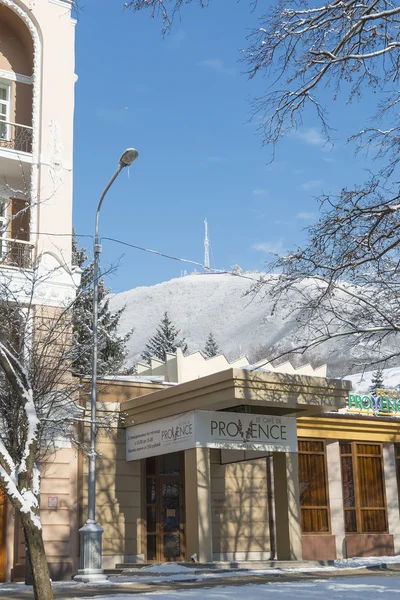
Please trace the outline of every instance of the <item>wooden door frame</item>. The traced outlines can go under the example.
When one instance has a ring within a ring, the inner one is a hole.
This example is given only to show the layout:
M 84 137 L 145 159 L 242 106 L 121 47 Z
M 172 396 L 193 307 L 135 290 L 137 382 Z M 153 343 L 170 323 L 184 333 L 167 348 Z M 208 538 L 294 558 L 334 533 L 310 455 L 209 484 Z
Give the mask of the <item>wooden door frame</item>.
M 141 513 L 142 517 L 141 522 L 142 550 L 145 562 L 178 562 L 186 559 L 186 516 L 185 493 L 185 470 L 184 451 L 180 451 L 180 476 L 162 476 L 159 472 L 159 461 L 162 456 L 154 456 L 156 465 L 155 469 L 156 491 L 156 531 L 154 535 L 156 536 L 156 558 L 150 561 L 147 557 L 147 486 L 146 459 L 142 459 L 141 472 L 141 478 L 142 490 L 141 499 L 142 509 Z M 179 529 L 180 545 L 180 557 L 175 560 L 167 561 L 163 555 L 163 539 L 164 533 L 161 524 L 162 508 L 160 482 L 163 477 L 178 481 L 180 497 L 179 505 L 180 519 Z

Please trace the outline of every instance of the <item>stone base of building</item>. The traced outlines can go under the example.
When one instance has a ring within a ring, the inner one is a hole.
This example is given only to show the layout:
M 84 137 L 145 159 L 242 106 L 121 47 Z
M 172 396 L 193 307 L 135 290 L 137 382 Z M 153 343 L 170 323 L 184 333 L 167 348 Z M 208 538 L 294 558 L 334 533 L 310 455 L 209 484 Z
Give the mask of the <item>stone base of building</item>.
M 225 552 L 213 553 L 213 562 L 221 562 L 228 561 L 228 562 L 267 561 L 271 560 L 271 555 L 269 551 L 264 552 L 262 551 L 252 551 L 248 552 Z
M 394 542 L 393 535 L 387 534 L 352 534 L 345 537 L 346 558 L 374 556 L 392 556 L 395 554 L 394 549 Z
M 336 560 L 337 556 L 336 547 L 336 536 L 332 535 L 302 535 L 302 546 L 303 560 L 312 560 L 325 561 Z

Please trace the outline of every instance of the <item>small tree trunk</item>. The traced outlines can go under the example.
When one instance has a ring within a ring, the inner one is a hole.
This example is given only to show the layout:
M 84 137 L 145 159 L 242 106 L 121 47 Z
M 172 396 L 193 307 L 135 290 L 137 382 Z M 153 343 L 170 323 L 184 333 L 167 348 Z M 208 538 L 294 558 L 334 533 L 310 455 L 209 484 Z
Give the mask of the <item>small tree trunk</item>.
M 33 579 L 34 595 L 35 600 L 53 600 L 54 597 L 51 585 L 49 571 L 44 546 L 42 531 L 36 527 L 28 516 L 22 514 L 21 517 L 27 547 L 27 551 L 30 561 Z

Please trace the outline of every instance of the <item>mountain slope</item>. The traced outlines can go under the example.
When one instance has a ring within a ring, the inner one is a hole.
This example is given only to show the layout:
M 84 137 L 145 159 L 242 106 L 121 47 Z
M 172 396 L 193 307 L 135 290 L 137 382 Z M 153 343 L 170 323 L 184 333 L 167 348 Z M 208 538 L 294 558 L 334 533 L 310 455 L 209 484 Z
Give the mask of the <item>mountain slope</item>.
M 180 335 L 186 338 L 189 352 L 203 350 L 208 333 L 212 331 L 222 352 L 231 360 L 246 355 L 252 360 L 272 357 L 268 350 L 273 346 L 275 355 L 281 350 L 297 346 L 300 340 L 294 340 L 298 325 L 294 319 L 284 319 L 287 306 L 277 310 L 271 315 L 271 303 L 260 296 L 245 296 L 252 283 L 250 278 L 257 280 L 261 274 L 253 273 L 245 273 L 247 278 L 234 276 L 227 274 L 193 274 L 149 287 L 141 287 L 113 296 L 110 303 L 112 310 L 127 306 L 120 323 L 120 333 L 123 334 L 133 328 L 134 332 L 129 344 L 128 364 L 131 365 L 139 360 L 148 338 L 153 335 L 163 315 L 164 311 L 168 311 L 170 318 L 180 330 Z M 315 367 L 327 361 L 329 374 L 342 376 L 352 371 L 354 357 L 360 358 L 363 350 L 359 348 L 345 349 L 345 342 L 341 340 L 321 346 L 306 356 L 297 356 L 291 361 L 298 365 L 310 361 Z M 260 346 L 266 346 L 266 351 L 260 350 Z

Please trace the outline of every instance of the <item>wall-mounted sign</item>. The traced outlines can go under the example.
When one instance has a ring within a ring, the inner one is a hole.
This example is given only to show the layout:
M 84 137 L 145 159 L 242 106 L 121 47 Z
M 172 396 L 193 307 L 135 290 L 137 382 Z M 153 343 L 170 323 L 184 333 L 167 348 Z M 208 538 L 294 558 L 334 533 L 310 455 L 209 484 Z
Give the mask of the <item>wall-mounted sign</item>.
M 58 497 L 54 496 L 49 496 L 48 499 L 48 508 L 53 509 L 57 509 L 58 507 Z
M 383 415 L 397 416 L 400 417 L 400 394 L 398 390 L 377 390 L 378 394 L 349 394 L 348 405 L 348 412 L 363 414 L 372 414 L 376 416 Z
M 296 418 L 267 415 L 247 414 L 213 411 L 193 411 L 170 418 L 159 420 L 127 428 L 126 439 L 126 460 L 131 461 L 197 447 L 203 447 L 234 450 L 286 452 L 297 452 L 297 439 Z

